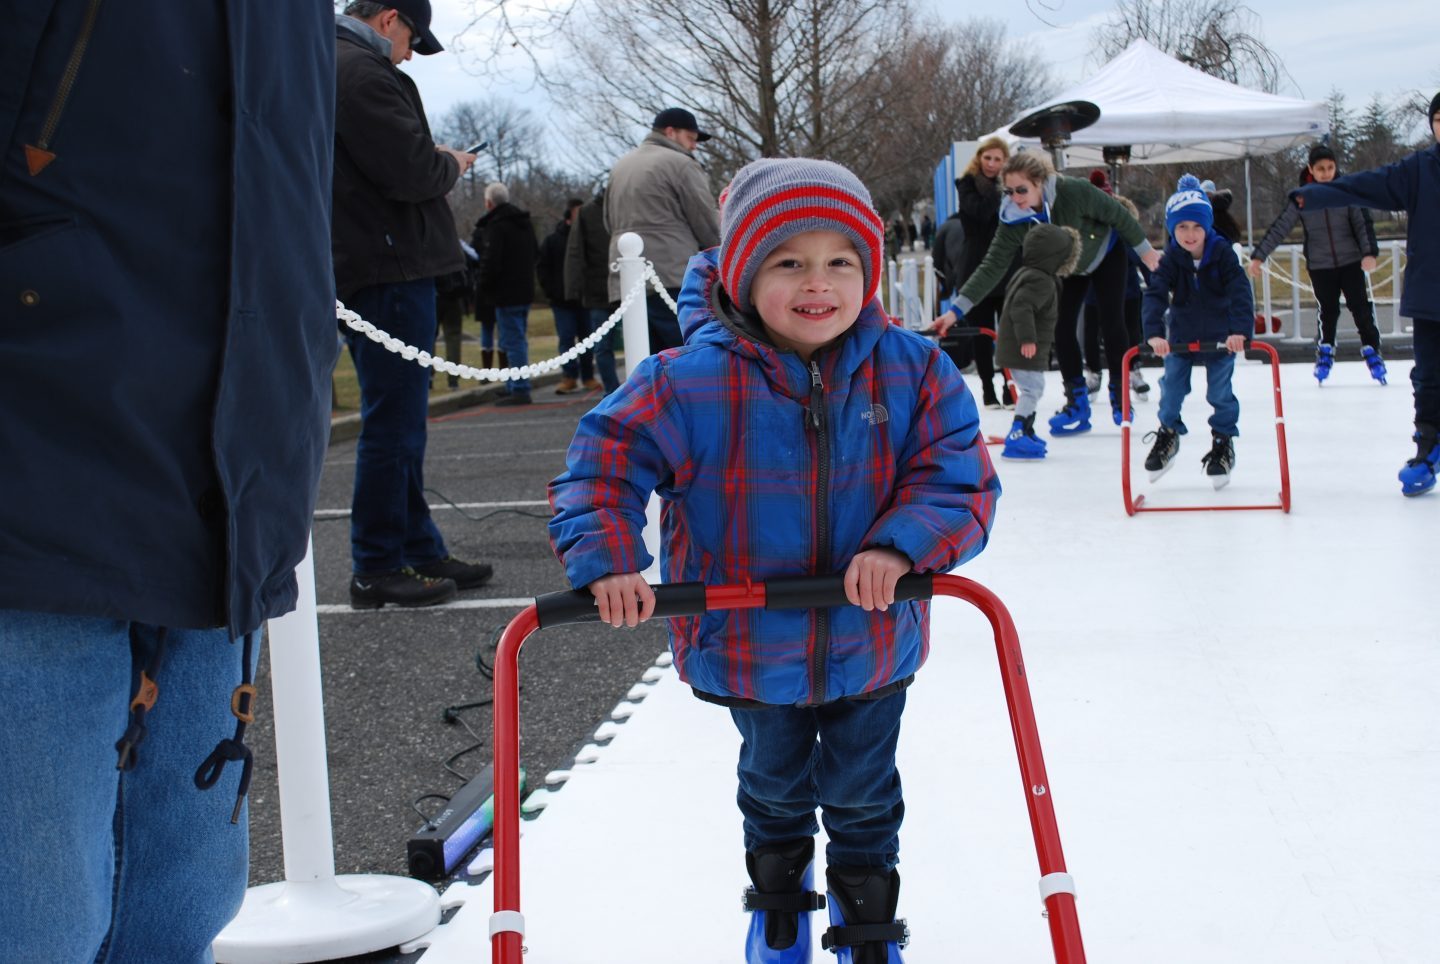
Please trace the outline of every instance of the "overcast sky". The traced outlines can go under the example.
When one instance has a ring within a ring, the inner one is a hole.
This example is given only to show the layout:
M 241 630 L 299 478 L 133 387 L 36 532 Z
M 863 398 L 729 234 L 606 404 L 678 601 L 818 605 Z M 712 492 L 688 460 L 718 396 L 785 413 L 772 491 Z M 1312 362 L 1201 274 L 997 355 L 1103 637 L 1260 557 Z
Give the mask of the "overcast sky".
M 1431 95 L 1440 85 L 1440 13 L 1434 0 L 1257 0 L 1249 5 L 1261 16 L 1261 38 L 1280 55 L 1294 83 L 1280 92 L 1320 101 L 1335 87 L 1346 93 L 1351 106 L 1359 110 L 1377 92 L 1389 102 L 1406 89 L 1419 88 Z M 1082 81 L 1098 68 L 1090 56 L 1092 32 L 1113 6 L 1112 0 L 1015 0 L 985 5 L 968 0 L 921 0 L 942 19 L 959 21 L 973 16 L 990 16 L 1005 23 L 1009 37 L 1043 52 L 1062 87 Z M 414 57 L 404 67 L 418 82 L 429 116 L 438 118 L 457 102 L 498 94 L 528 107 L 543 119 L 549 106 L 542 92 L 529 86 L 533 72 L 524 58 L 512 56 L 504 83 L 467 74 L 465 62 L 473 56 L 464 49 L 484 46 L 481 37 L 455 38 L 469 23 L 472 4 L 466 0 L 434 0 L 433 31 L 450 50 L 430 57 Z

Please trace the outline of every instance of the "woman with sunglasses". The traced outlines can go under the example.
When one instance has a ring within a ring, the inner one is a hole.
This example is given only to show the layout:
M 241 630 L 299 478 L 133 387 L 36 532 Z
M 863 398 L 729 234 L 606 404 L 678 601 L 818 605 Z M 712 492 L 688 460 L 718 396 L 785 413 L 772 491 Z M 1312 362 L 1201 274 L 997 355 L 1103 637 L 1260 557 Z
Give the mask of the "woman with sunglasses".
M 954 313 L 961 318 L 1000 285 L 1032 224 L 1049 223 L 1078 230 L 1081 240 L 1080 269 L 1063 281 L 1055 348 L 1065 386 L 1066 406 L 1049 420 L 1051 434 L 1061 436 L 1090 430 L 1090 412 L 1076 325 L 1087 293 L 1094 286 L 1105 335 L 1114 421 L 1119 424 L 1122 399 L 1119 394 L 1121 363 L 1128 341 L 1123 322 L 1127 265 L 1126 245 L 1134 249 L 1149 269 L 1155 270 L 1161 254 L 1150 245 L 1139 223 L 1120 203 L 1085 179 L 1058 175 L 1045 155 L 1024 151 L 1008 159 L 1002 168 L 1003 196 L 998 216 L 999 227 L 981 262 L 954 300 Z M 937 329 L 942 333 L 950 324 L 937 320 Z

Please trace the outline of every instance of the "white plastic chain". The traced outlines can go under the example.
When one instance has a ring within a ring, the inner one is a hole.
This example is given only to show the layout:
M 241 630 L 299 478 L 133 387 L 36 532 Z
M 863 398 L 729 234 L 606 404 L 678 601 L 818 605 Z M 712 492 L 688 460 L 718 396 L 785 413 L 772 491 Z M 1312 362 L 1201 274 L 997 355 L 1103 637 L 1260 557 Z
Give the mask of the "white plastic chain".
M 600 327 L 570 349 L 555 358 L 520 367 L 479 369 L 454 363 L 401 341 L 362 318 L 336 299 L 336 317 L 347 326 L 406 359 L 453 376 L 475 380 L 496 382 L 531 378 L 547 372 L 556 371 L 594 348 L 622 319 L 631 302 L 642 293 L 648 281 L 673 312 L 678 310 L 657 275 L 651 262 L 646 260 L 644 274 L 639 283 L 624 295 L 617 309 Z

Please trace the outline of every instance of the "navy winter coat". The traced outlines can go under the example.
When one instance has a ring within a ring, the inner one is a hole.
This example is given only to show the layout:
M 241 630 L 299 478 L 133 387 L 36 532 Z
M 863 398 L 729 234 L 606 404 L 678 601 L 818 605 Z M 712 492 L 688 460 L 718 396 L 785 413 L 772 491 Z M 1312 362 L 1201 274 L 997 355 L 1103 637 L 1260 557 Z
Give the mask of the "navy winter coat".
M 1191 255 L 1171 239 L 1157 270 L 1152 273 L 1144 294 L 1142 312 L 1144 338 L 1164 337 L 1173 342 L 1220 343 L 1234 333 L 1249 336 L 1253 333 L 1254 317 L 1253 291 L 1245 271 L 1241 266 L 1229 241 L 1212 230 L 1209 234 L 1198 270 Z
M 105 617 L 181 628 L 226 627 L 237 636 L 294 607 L 294 568 L 304 555 L 328 428 L 329 372 L 337 355 L 329 222 L 335 68 L 333 10 L 328 3 L 175 2 L 148 0 L 98 6 L 84 0 L 5 3 L 6 23 L 0 39 L 0 359 L 0 608 Z
M 1400 313 L 1409 318 L 1440 322 L 1440 143 L 1384 167 L 1343 176 L 1325 184 L 1311 184 L 1292 192 L 1291 196 L 1304 198 L 1305 211 L 1357 204 L 1377 209 L 1408 212 L 1407 257 Z

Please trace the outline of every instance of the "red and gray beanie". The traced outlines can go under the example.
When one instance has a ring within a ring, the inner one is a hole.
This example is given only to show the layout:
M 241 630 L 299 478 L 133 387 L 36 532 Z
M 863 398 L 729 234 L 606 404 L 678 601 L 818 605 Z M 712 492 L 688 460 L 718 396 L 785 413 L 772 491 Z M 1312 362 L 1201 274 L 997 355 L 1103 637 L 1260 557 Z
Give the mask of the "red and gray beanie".
M 817 159 L 774 158 L 755 160 L 741 169 L 725 191 L 721 214 L 720 275 L 725 290 L 740 310 L 751 310 L 750 289 L 759 266 L 771 252 L 789 238 L 804 232 L 826 230 L 841 233 L 855 245 L 863 270 L 865 287 L 864 304 L 874 297 L 880 281 L 885 229 L 865 187 L 851 171 L 836 163 Z

